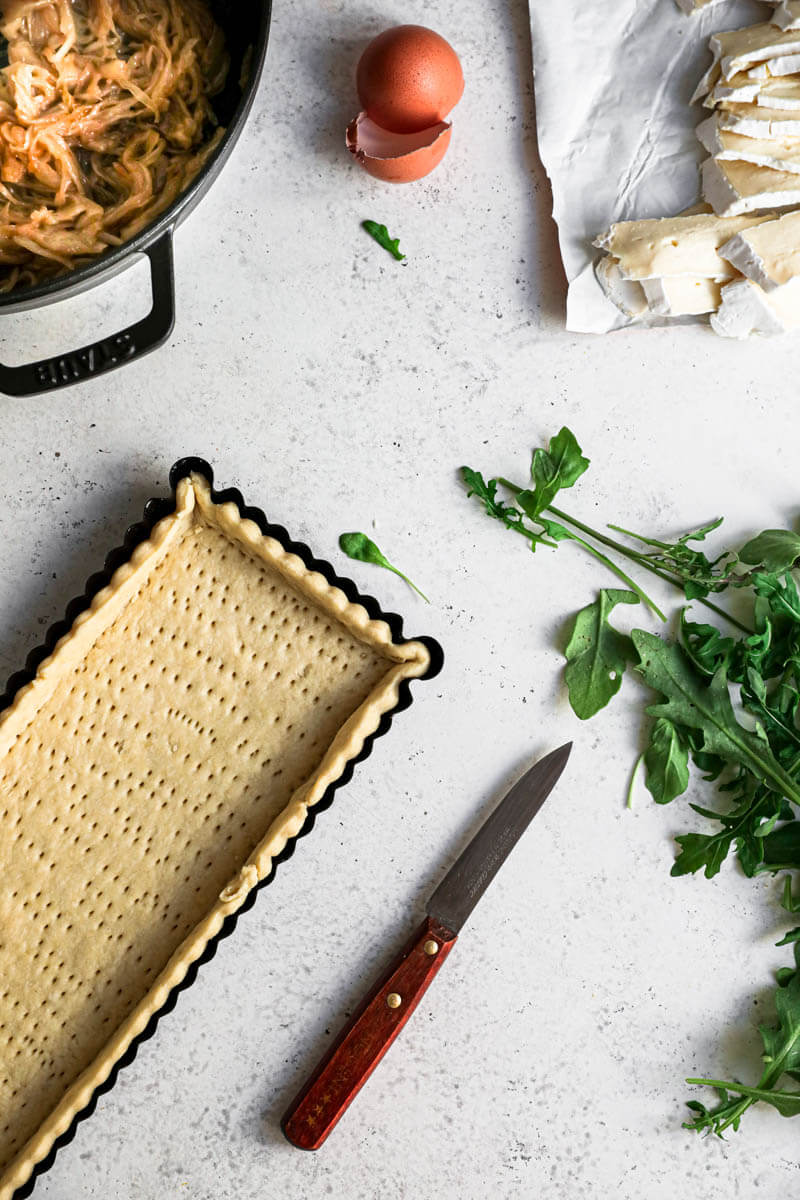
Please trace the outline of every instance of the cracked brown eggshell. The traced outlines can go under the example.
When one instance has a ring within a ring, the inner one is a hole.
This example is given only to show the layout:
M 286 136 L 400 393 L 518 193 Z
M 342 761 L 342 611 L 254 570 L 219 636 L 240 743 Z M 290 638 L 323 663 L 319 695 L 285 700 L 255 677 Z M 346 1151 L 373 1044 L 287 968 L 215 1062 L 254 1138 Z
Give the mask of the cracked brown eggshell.
M 385 182 L 400 183 L 412 182 L 429 174 L 442 159 L 449 145 L 452 127 L 449 123 L 442 121 L 429 128 L 413 133 L 391 133 L 378 125 L 363 111 L 348 127 L 346 137 L 347 148 L 368 173 Z

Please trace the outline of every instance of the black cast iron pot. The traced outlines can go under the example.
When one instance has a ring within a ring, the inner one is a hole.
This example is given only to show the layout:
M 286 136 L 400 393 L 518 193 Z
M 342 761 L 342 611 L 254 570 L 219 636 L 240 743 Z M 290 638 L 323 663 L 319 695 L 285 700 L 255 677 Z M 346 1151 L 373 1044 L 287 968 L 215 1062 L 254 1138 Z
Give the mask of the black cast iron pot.
M 13 367 L 0 364 L 0 391 L 13 396 L 25 396 L 73 384 L 133 360 L 165 343 L 176 321 L 172 245 L 174 229 L 195 206 L 215 180 L 231 152 L 250 111 L 263 68 L 269 32 L 271 0 L 243 3 L 232 0 L 212 0 L 211 8 L 225 35 L 231 63 L 225 88 L 214 100 L 215 115 L 226 131 L 221 142 L 196 178 L 168 209 L 131 240 L 111 250 L 89 264 L 45 283 L 0 295 L 0 314 L 26 311 L 81 293 L 122 271 L 138 253 L 147 255 L 150 263 L 153 301 L 151 311 L 145 318 L 114 335 L 58 357 Z

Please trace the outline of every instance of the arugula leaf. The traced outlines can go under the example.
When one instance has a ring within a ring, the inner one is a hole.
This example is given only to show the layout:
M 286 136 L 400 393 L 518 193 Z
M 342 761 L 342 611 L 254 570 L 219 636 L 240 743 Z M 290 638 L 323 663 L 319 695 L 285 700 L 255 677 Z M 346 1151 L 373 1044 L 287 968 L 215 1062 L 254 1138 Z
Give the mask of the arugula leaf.
M 800 872 L 800 596 L 793 569 L 800 566 L 800 535 L 786 530 L 766 530 L 737 551 L 730 548 L 717 555 L 702 545 L 720 526 L 719 518 L 670 541 L 636 534 L 615 524 L 607 527 L 622 537 L 617 540 L 555 506 L 560 490 L 573 486 L 589 466 L 574 436 L 564 427 L 546 448 L 533 451 L 530 485 L 524 489 L 504 478 L 486 480 L 465 468 L 464 480 L 490 516 L 527 539 L 532 549 L 572 541 L 617 575 L 628 591 L 606 589 L 577 614 L 566 651 L 566 680 L 571 706 L 581 720 L 592 716 L 618 692 L 628 662 L 660 698 L 646 710 L 655 718 L 644 755 L 647 785 L 657 802 L 668 803 L 688 789 L 690 759 L 724 801 L 718 809 L 693 803 L 689 806 L 712 827 L 679 836 L 673 876 L 702 870 L 710 879 L 734 849 L 745 876 L 784 869 Z M 744 1113 L 756 1102 L 768 1103 L 784 1116 L 800 1115 L 800 1091 L 791 1091 L 782 1080 L 800 1081 L 800 965 L 777 971 L 777 1027 L 762 1030 L 765 1066 L 757 1086 L 725 1080 L 692 1080 L 715 1088 L 719 1103 L 708 1107 L 696 1099 L 688 1104 L 694 1119 L 686 1127 L 717 1132 L 738 1128 Z M 653 574 L 714 614 L 710 624 L 693 620 L 681 609 L 679 642 L 674 643 L 638 629 L 628 638 L 612 627 L 609 617 L 615 605 L 641 599 L 656 615 L 664 616 L 637 583 L 638 568 Z M 800 913 L 800 893 L 795 900 L 790 876 L 784 886 L 784 907 Z M 787 931 L 780 944 L 795 946 L 795 962 L 800 964 L 800 927 Z M 719 606 L 713 598 L 724 593 L 736 598 L 735 612 Z M 713 618 L 725 621 L 723 634 Z M 634 566 L 622 571 L 621 559 Z
M 732 637 L 723 637 L 715 626 L 688 621 L 685 608 L 680 615 L 681 629 L 681 641 L 683 648 L 695 667 L 704 675 L 710 677 L 721 667 L 729 668 L 735 650 L 736 642 Z
M 379 566 L 384 568 L 394 573 L 402 579 L 428 603 L 428 598 L 413 582 L 387 559 L 373 541 L 361 532 L 351 532 L 340 535 L 339 542 L 340 549 L 349 557 L 354 560 Z
M 362 221 L 362 227 L 373 239 L 393 256 L 396 260 L 401 261 L 407 257 L 399 251 L 399 238 L 393 239 L 390 236 L 387 227 L 372 220 L 367 219 Z
M 535 551 L 537 545 L 547 545 L 553 547 L 554 543 L 526 526 L 523 513 L 517 508 L 502 501 L 497 494 L 500 481 L 494 477 L 486 481 L 481 473 L 465 465 L 461 470 L 462 479 L 466 485 L 468 498 L 474 495 L 482 502 L 488 515 L 501 522 L 507 527 L 521 534 L 529 541 L 531 550 Z
M 565 675 L 571 707 L 581 720 L 588 719 L 602 709 L 619 690 L 627 664 L 634 657 L 632 639 L 611 627 L 608 617 L 618 603 L 635 604 L 639 598 L 632 592 L 619 589 L 601 589 L 597 600 L 580 611 L 576 616 L 566 650 L 567 665 Z
M 677 725 L 702 730 L 704 750 L 727 761 L 743 765 L 764 783 L 800 806 L 800 790 L 771 752 L 766 737 L 745 729 L 736 719 L 728 690 L 724 668 L 718 669 L 709 684 L 705 685 L 696 677 L 686 656 L 680 647 L 641 630 L 634 630 L 631 636 L 640 661 L 635 668 L 649 686 L 664 696 L 664 701 L 647 709 L 652 716 L 669 718 Z
M 746 543 L 739 552 L 739 557 L 744 563 L 763 567 L 766 572 L 781 574 L 791 569 L 800 557 L 800 535 L 787 530 L 766 530 Z
M 785 1117 L 800 1115 L 800 1092 L 782 1089 L 777 1086 L 784 1074 L 796 1079 L 800 1070 L 800 940 L 795 945 L 795 968 L 781 973 L 781 980 L 775 994 L 778 1023 L 775 1027 L 760 1026 L 760 1032 L 764 1048 L 763 1058 L 765 1069 L 756 1087 L 750 1087 L 735 1081 L 689 1078 L 687 1084 L 713 1086 L 721 1096 L 722 1103 L 717 1109 L 709 1111 L 693 1101 L 693 1108 L 699 1115 L 687 1127 L 697 1130 L 709 1129 L 720 1136 L 730 1124 L 735 1128 L 743 1113 L 756 1102 L 767 1102 Z M 737 1093 L 739 1100 L 730 1100 L 729 1092 Z
M 574 434 L 567 427 L 563 427 L 551 440 L 548 449 L 536 448 L 533 453 L 531 467 L 531 477 L 534 483 L 534 489 L 519 492 L 516 498 L 518 503 L 530 520 L 536 521 L 544 510 L 550 506 L 560 490 L 572 487 L 589 466 L 589 460 L 583 456 Z
M 687 790 L 689 780 L 688 757 L 688 748 L 681 738 L 677 728 L 671 721 L 660 717 L 652 726 L 649 742 L 644 758 L 646 769 L 646 786 L 657 803 L 664 804 L 669 803 Z
M 763 788 L 750 789 L 746 787 L 741 800 L 730 813 L 718 813 L 693 803 L 690 807 L 701 815 L 720 824 L 721 830 L 713 834 L 687 834 L 678 836 L 675 840 L 681 849 L 670 873 L 677 877 L 703 869 L 707 879 L 716 875 L 732 847 L 736 846 L 740 863 L 746 875 L 751 878 L 760 868 L 763 862 L 763 840 L 756 836 L 764 818 L 770 819 L 781 802 L 775 793 Z

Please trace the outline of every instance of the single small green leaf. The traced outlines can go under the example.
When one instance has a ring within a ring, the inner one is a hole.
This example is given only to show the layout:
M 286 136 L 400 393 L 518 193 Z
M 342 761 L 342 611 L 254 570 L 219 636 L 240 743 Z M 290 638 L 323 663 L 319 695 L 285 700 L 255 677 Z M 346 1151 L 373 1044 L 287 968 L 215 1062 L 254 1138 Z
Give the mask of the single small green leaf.
M 781 940 L 775 943 L 776 947 L 778 947 L 789 944 L 800 942 L 800 928 L 795 928 L 785 934 Z
M 673 877 L 677 877 L 703 870 L 706 878 L 712 878 L 717 874 L 730 849 L 733 838 L 727 830 L 717 835 L 693 834 L 680 835 L 675 840 L 681 848 L 670 872 Z
M 573 541 L 578 540 L 573 533 L 560 523 L 540 516 L 538 520 L 548 537 L 557 542 L 566 541 L 568 540 Z
M 627 663 L 633 658 L 633 648 L 630 638 L 613 628 L 609 622 L 609 615 L 618 603 L 633 604 L 638 603 L 638 598 L 634 593 L 621 589 L 601 589 L 596 601 L 579 611 L 575 619 L 566 651 L 567 665 L 565 675 L 571 707 L 581 720 L 588 719 L 602 709 L 619 690 Z
M 550 441 L 548 449 L 537 448 L 533 453 L 531 471 L 534 487 L 531 491 L 521 492 L 516 498 L 530 520 L 538 520 L 541 513 L 550 506 L 560 490 L 571 487 L 589 467 L 590 463 L 583 455 L 574 435 L 567 427 L 563 427 Z
M 685 792 L 689 781 L 688 756 L 688 748 L 681 739 L 678 731 L 672 722 L 664 718 L 659 718 L 652 726 L 649 743 L 644 755 L 646 770 L 646 785 L 656 803 L 663 804 L 669 803 Z
M 399 249 L 399 238 L 392 239 L 389 234 L 387 227 L 372 220 L 367 219 L 362 221 L 362 226 L 369 235 L 398 261 L 403 261 L 406 257 Z
M 724 518 L 720 517 L 712 520 L 706 524 L 691 531 L 681 536 L 678 540 L 678 544 L 684 544 L 690 541 L 704 541 L 709 533 L 714 532 L 722 525 Z
M 428 603 L 428 599 L 422 591 L 404 574 L 389 561 L 374 542 L 362 532 L 350 532 L 340 535 L 339 542 L 340 549 L 349 557 L 354 560 L 379 566 L 392 572 L 402 579 Z
M 738 555 L 745 564 L 762 566 L 768 572 L 781 574 L 793 568 L 800 555 L 800 535 L 788 530 L 766 530 L 746 543 Z

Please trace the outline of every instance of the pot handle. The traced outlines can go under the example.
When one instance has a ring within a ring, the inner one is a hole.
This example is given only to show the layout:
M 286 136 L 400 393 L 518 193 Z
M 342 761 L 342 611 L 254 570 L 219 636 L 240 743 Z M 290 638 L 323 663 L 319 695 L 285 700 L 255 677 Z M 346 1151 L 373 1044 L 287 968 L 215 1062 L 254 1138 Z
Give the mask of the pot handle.
M 120 332 L 71 352 L 35 362 L 12 367 L 0 364 L 0 392 L 11 396 L 24 397 L 72 385 L 122 365 L 155 349 L 164 343 L 171 334 L 175 320 L 175 298 L 172 241 L 173 229 L 168 229 L 158 240 L 143 250 L 150 262 L 152 290 L 152 308 L 146 317 Z

